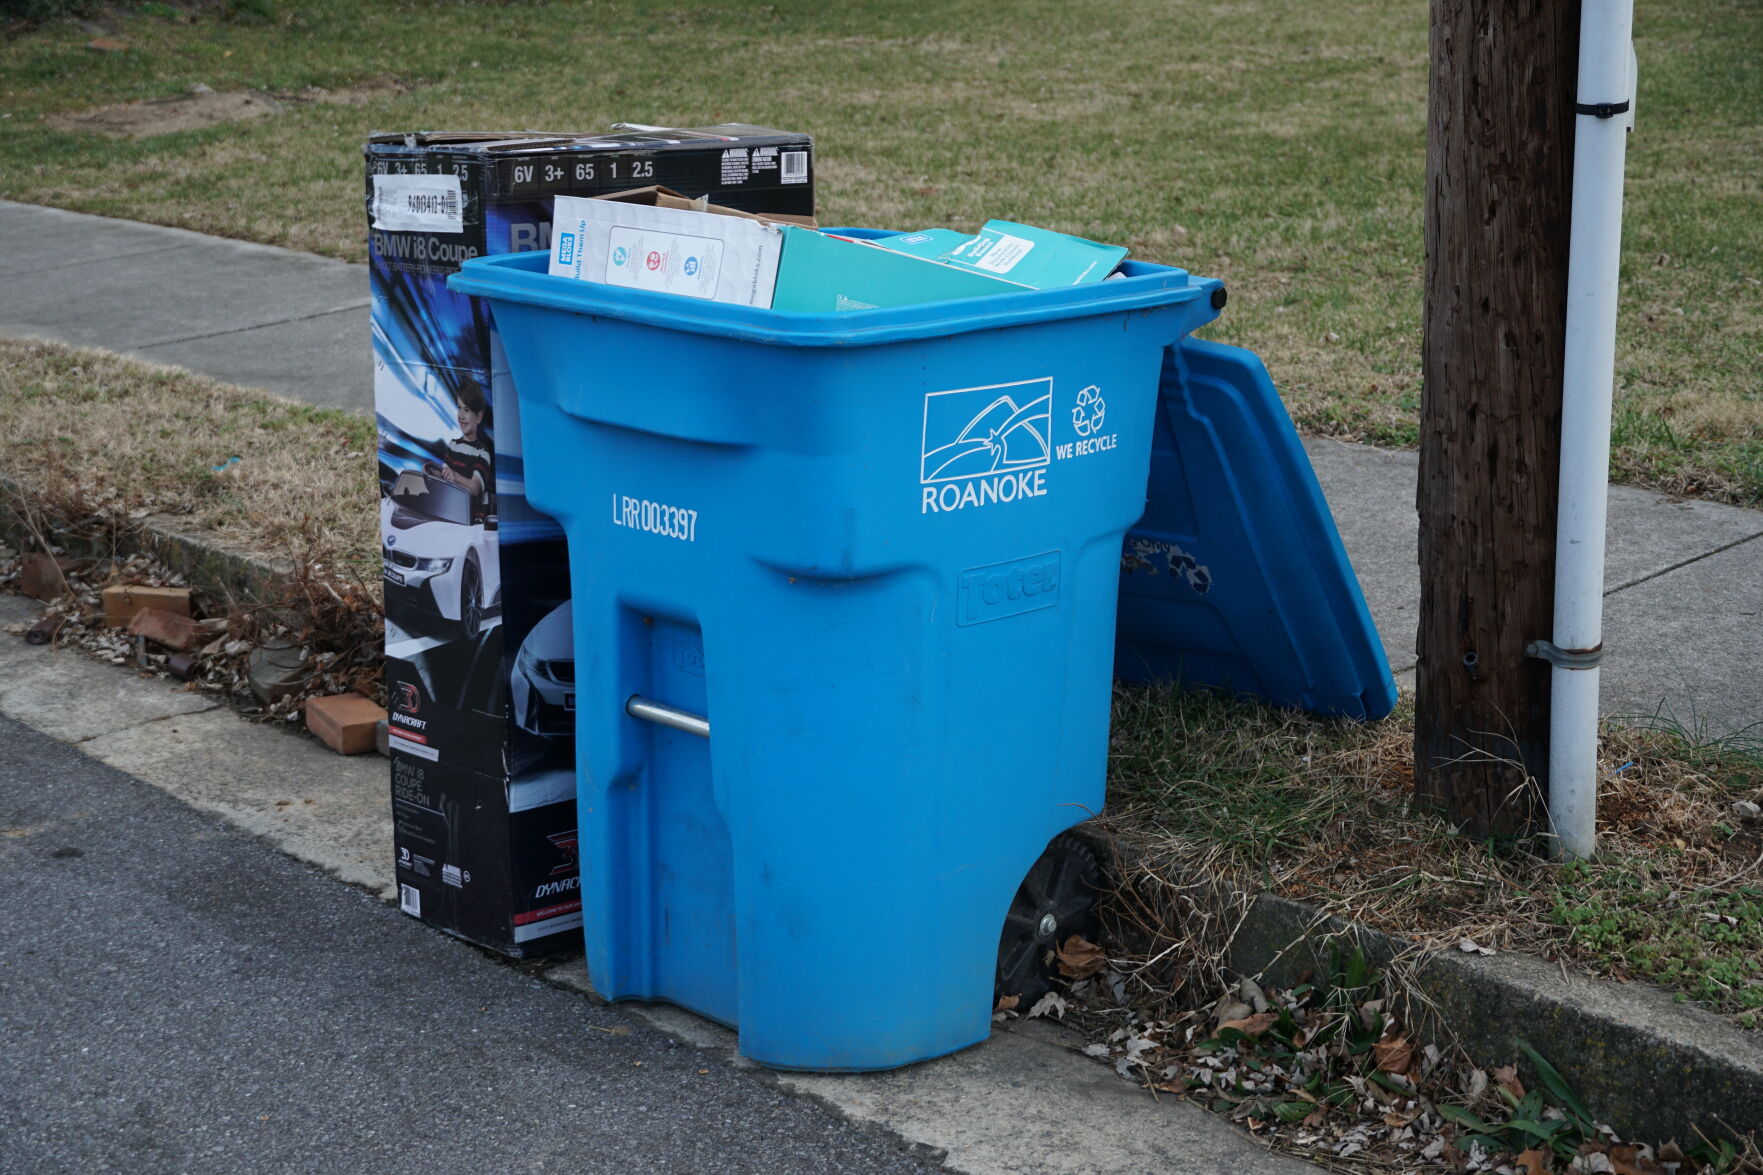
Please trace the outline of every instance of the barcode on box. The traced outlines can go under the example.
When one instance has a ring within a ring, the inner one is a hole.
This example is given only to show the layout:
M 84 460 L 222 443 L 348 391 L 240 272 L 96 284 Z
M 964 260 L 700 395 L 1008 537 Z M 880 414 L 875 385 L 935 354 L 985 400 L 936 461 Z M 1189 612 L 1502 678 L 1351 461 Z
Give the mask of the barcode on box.
M 786 151 L 781 153 L 780 180 L 784 183 L 805 183 L 808 177 L 808 153 L 804 151 Z
M 421 895 L 419 890 L 409 884 L 400 884 L 400 906 L 401 912 L 416 917 L 421 917 Z
M 372 189 L 373 228 L 391 231 L 435 231 L 453 233 L 464 231 L 462 181 L 458 175 L 415 174 L 411 175 L 375 175 L 371 177 Z
M 460 204 L 459 193 L 454 191 L 438 192 L 420 192 L 412 191 L 404 193 L 406 204 L 404 211 L 410 215 L 423 216 L 436 216 L 457 218 L 460 214 Z

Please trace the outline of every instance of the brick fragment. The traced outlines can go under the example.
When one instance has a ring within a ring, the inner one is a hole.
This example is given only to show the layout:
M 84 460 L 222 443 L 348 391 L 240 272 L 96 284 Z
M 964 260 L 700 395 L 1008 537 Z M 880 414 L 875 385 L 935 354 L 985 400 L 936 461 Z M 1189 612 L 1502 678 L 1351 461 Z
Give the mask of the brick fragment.
M 84 561 L 40 552 L 29 552 L 21 557 L 19 586 L 22 593 L 32 598 L 47 602 L 56 600 L 68 590 L 66 576 L 81 567 Z
M 101 592 L 107 625 L 115 626 L 127 625 L 139 611 L 145 608 L 160 609 L 187 617 L 191 616 L 190 589 L 186 588 L 120 584 L 107 587 Z
M 207 639 L 197 623 L 187 616 L 156 607 L 146 607 L 135 613 L 129 624 L 129 631 L 170 649 L 181 652 L 186 651 Z
M 386 710 L 359 694 L 350 693 L 309 699 L 305 707 L 305 718 L 308 729 L 338 753 L 350 755 L 376 750 L 376 729 L 386 718 Z
M 50 644 L 67 621 L 66 615 L 48 614 L 39 618 L 26 633 L 27 644 L 40 646 Z

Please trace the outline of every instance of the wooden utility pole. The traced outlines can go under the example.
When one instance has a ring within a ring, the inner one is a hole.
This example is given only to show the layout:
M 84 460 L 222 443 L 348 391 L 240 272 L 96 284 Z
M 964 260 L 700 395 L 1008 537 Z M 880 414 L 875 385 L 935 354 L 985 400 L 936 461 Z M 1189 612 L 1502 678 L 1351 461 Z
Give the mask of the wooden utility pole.
M 1471 836 L 1506 836 L 1530 829 L 1546 792 L 1550 666 L 1525 656 L 1525 644 L 1552 631 L 1553 573 L 1579 13 L 1579 0 L 1432 0 L 1422 412 L 1419 490 L 1421 594 L 1415 749 L 1416 791 Z

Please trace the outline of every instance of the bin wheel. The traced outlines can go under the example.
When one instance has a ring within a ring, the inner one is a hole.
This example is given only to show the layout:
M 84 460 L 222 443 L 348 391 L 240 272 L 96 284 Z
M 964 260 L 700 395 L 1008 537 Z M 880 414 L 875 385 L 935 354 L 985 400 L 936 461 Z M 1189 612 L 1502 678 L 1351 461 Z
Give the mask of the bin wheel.
M 1097 897 L 1102 881 L 1102 870 L 1096 854 L 1080 835 L 1068 831 L 1055 837 L 1027 873 L 1012 902 L 1001 934 L 994 997 L 1019 996 L 1018 1009 L 1025 1011 L 1053 987 L 1058 965 L 1050 960 L 1056 947 L 1074 934 L 1095 942 L 1099 936 Z
M 483 608 L 482 598 L 481 571 L 475 562 L 469 560 L 462 572 L 461 587 L 460 616 L 459 624 L 462 634 L 468 639 L 474 639 L 480 632 Z

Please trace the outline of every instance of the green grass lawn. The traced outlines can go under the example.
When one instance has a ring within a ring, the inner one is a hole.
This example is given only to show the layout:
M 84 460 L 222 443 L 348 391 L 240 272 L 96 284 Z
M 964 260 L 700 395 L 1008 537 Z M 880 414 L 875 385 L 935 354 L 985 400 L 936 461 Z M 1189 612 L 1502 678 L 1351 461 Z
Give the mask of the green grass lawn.
M 1136 254 L 1227 279 L 1234 299 L 1212 335 L 1262 353 L 1302 428 L 1394 446 L 1414 443 L 1418 411 L 1427 19 L 1423 1 L 1072 4 L 1067 2 L 811 3 L 358 4 L 349 0 L 257 1 L 191 20 L 165 4 L 110 19 L 126 51 L 87 49 L 92 33 L 65 22 L 9 31 L 0 51 L 0 196 L 256 239 L 359 261 L 365 248 L 359 143 L 370 129 L 597 129 L 617 120 L 681 125 L 739 119 L 811 131 L 819 141 L 822 220 L 910 228 L 1014 218 L 1131 246 Z M 1636 20 L 1643 83 L 1630 155 L 1614 464 L 1621 479 L 1754 505 L 1763 495 L 1763 8 L 1752 0 L 1641 4 Z M 55 117 L 105 103 L 173 96 L 198 83 L 223 91 L 250 86 L 286 97 L 288 112 L 253 121 L 129 140 L 55 128 Z

